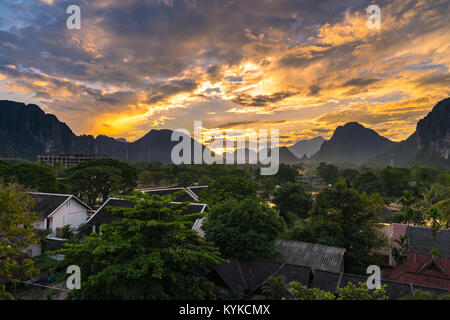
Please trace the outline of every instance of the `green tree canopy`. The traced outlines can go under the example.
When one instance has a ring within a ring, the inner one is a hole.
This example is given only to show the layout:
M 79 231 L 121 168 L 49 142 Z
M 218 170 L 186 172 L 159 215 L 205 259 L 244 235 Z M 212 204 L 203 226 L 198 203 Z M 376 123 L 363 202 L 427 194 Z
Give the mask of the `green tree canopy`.
M 368 194 L 381 193 L 383 190 L 383 182 L 374 172 L 370 171 L 366 171 L 361 173 L 355 178 L 354 182 L 354 186 L 358 191 L 362 193 L 364 192 Z
M 307 193 L 305 189 L 301 184 L 297 184 L 288 182 L 282 185 L 281 188 L 277 189 L 274 194 L 274 199 L 273 201 L 276 205 L 279 211 L 281 216 L 285 219 L 288 224 L 293 224 L 296 219 L 300 217 L 305 219 L 308 215 L 308 211 L 311 209 L 312 203 L 312 198 L 310 193 Z M 292 217 L 290 213 L 294 215 Z
M 131 192 L 136 185 L 137 179 L 137 174 L 135 169 L 127 163 L 112 159 L 97 159 L 86 162 L 80 164 L 67 170 L 67 176 L 73 191 L 78 197 L 86 202 L 90 205 L 94 205 L 98 202 L 104 202 L 110 196 L 114 194 L 125 194 Z
M 268 258 L 272 257 L 277 253 L 277 249 L 275 241 L 277 236 L 282 230 L 282 220 L 274 210 L 261 203 L 255 198 L 249 198 L 239 201 L 232 199 L 219 203 L 212 207 L 203 226 L 207 239 L 213 241 L 220 249 L 224 256 L 248 259 L 253 258 Z
M 39 242 L 39 238 L 33 231 L 33 224 L 37 217 L 36 213 L 31 211 L 33 204 L 33 199 L 28 195 L 22 192 L 20 188 L 16 185 L 4 186 L 0 183 L 0 298 L 13 299 L 12 295 L 6 292 L 6 284 L 14 279 L 19 280 L 29 280 L 37 271 L 34 267 L 34 261 L 31 259 L 20 257 L 30 245 L 34 244 Z
M 338 167 L 332 164 L 327 164 L 323 162 L 322 161 L 316 169 L 318 175 L 328 184 L 332 184 L 336 181 L 339 176 L 339 172 Z
M 231 199 L 241 200 L 250 197 L 256 197 L 256 192 L 255 188 L 251 182 L 247 179 L 242 177 L 236 176 L 227 176 L 225 177 L 221 177 L 216 180 L 205 190 L 201 194 L 201 200 L 207 202 L 211 206 L 219 202 Z
M 167 202 L 172 200 L 168 197 L 149 196 L 141 193 L 134 193 L 133 197 L 124 197 L 135 203 L 134 208 L 119 208 L 111 209 L 113 214 L 123 219 L 102 226 L 102 234 L 95 233 L 88 236 L 80 243 L 67 243 L 60 252 L 66 256 L 59 267 L 75 264 L 80 267 L 82 280 L 80 290 L 72 290 L 70 296 L 75 299 L 209 299 L 214 297 L 212 283 L 207 280 L 206 276 L 214 265 L 224 262 L 220 257 L 218 249 L 201 237 L 195 231 L 186 228 L 182 220 L 180 206 L 167 207 Z
M 350 271 L 356 273 L 364 273 L 368 265 L 376 263 L 370 253 L 374 249 L 380 248 L 385 245 L 385 240 L 382 234 L 379 230 L 379 222 L 378 217 L 384 207 L 384 203 L 381 197 L 377 193 L 369 197 L 364 194 L 359 194 L 357 190 L 352 188 L 348 188 L 344 179 L 340 178 L 332 188 L 326 188 L 319 192 L 310 212 L 310 231 L 315 242 L 344 248 L 350 253 L 349 267 Z
M 56 176 L 52 170 L 45 166 L 40 164 L 26 163 L 21 163 L 8 166 L 7 168 L 3 170 L 3 175 L 6 181 L 19 183 L 27 188 L 41 192 L 55 193 L 59 192 L 59 184 Z

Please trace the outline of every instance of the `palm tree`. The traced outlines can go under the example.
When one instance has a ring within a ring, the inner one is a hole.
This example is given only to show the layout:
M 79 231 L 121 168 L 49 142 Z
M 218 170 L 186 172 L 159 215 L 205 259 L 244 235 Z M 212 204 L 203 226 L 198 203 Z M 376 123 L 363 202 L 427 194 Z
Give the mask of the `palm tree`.
M 406 235 L 400 235 L 400 238 L 393 241 L 396 243 L 401 247 L 399 248 L 394 247 L 392 253 L 396 263 L 401 265 L 404 261 L 406 255 L 411 248 L 408 243 Z
M 429 223 L 430 223 L 433 241 L 433 249 L 437 250 L 436 245 L 436 236 L 438 232 L 442 229 L 443 225 L 442 217 L 439 211 L 434 207 L 430 207 L 425 213 L 426 218 Z
M 413 204 L 414 205 L 416 201 L 411 191 L 407 190 L 403 190 L 403 195 L 399 202 L 402 206 L 402 210 L 405 214 L 406 216 L 406 220 L 405 218 L 408 227 L 410 223 L 414 224 L 416 220 L 416 216 L 415 211 L 413 208 Z

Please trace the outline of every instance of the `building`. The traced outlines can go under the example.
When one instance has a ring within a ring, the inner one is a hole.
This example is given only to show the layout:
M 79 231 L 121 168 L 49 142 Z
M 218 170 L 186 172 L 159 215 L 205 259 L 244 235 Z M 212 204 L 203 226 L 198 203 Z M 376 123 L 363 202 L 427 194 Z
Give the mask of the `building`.
M 276 261 L 257 259 L 248 260 L 231 258 L 229 263 L 225 263 L 217 266 L 211 275 L 211 279 L 218 287 L 236 292 L 241 288 L 249 295 L 255 294 L 264 284 L 269 277 L 284 277 L 286 283 L 297 281 L 307 286 L 310 283 L 311 271 L 310 267 L 287 264 Z
M 376 252 L 378 254 L 388 257 L 389 266 L 394 266 L 395 262 L 392 253 L 392 248 L 400 248 L 400 245 L 395 241 L 400 239 L 400 235 L 406 235 L 408 245 L 410 246 L 409 253 L 424 254 L 429 254 L 434 245 L 433 244 L 433 240 L 431 228 L 426 226 L 408 226 L 404 224 L 393 223 L 384 225 L 381 230 L 386 236 L 388 240 L 388 246 Z M 436 245 L 441 257 L 450 258 L 450 229 L 444 229 L 436 234 Z
M 61 163 L 69 166 L 96 159 L 108 158 L 108 155 L 96 154 L 53 154 L 47 153 L 42 155 L 38 155 L 38 160 L 46 163 L 52 166 L 58 163 Z
M 122 208 L 134 208 L 134 203 L 130 201 L 124 199 L 116 198 L 110 198 L 88 219 L 87 224 L 91 224 L 94 232 L 100 232 L 101 225 L 110 223 L 114 221 L 118 221 L 121 219 L 118 217 L 113 215 L 107 207 Z M 182 213 L 184 215 L 199 213 L 206 213 L 208 208 L 207 204 L 197 203 L 189 203 L 189 204 Z M 170 202 L 168 206 L 178 205 L 183 202 Z
M 344 248 L 335 247 L 318 244 L 287 240 L 278 239 L 277 243 L 280 253 L 276 260 L 279 262 L 310 267 L 313 270 L 319 270 L 335 272 L 344 272 L 344 255 L 346 251 Z
M 259 259 L 248 260 L 231 258 L 229 263 L 225 263 L 216 267 L 214 271 L 210 274 L 210 278 L 219 290 L 217 291 L 228 290 L 237 293 L 242 289 L 251 299 L 262 293 L 262 289 L 264 285 L 269 277 L 283 277 L 287 286 L 291 281 L 296 281 L 310 288 L 316 288 L 333 293 L 337 293 L 339 288 L 347 286 L 350 282 L 356 285 L 361 282 L 366 284 L 368 276 L 318 270 L 314 270 L 307 266 L 284 263 L 278 261 Z M 416 284 L 387 280 L 381 280 L 381 284 L 386 286 L 386 294 L 390 300 L 402 299 L 402 297 L 414 295 L 416 290 L 419 289 L 438 295 L 448 293 L 444 289 Z
M 38 218 L 33 225 L 37 229 L 42 229 L 47 230 L 51 233 L 46 238 L 51 242 L 62 242 L 62 228 L 69 224 L 72 228 L 76 228 L 87 221 L 87 213 L 91 208 L 73 195 L 65 194 L 37 193 L 35 192 L 27 192 L 34 200 L 34 206 L 30 209 L 38 214 Z M 38 256 L 42 254 L 42 244 L 40 243 L 27 249 L 27 253 L 33 257 Z
M 443 289 L 450 293 L 450 259 L 441 256 L 441 257 L 432 256 L 428 254 L 421 254 L 409 253 L 404 264 L 399 265 L 395 267 L 390 276 L 390 280 L 422 286 L 438 288 Z
M 297 183 L 301 184 L 307 188 L 316 190 L 328 185 L 318 176 L 304 175 L 300 175 L 302 176 L 296 176 L 295 179 L 295 183 Z

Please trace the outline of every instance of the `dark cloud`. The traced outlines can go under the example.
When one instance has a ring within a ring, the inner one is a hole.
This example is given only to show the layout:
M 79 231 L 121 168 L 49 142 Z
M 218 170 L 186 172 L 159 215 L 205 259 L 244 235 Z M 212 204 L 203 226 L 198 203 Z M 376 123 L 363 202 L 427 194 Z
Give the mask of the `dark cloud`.
M 261 107 L 269 105 L 273 103 L 281 101 L 291 96 L 295 95 L 295 93 L 286 91 L 284 92 L 279 92 L 269 95 L 261 95 L 253 96 L 246 94 L 242 94 L 232 101 L 240 105 L 247 106 L 257 107 Z
M 354 78 L 345 82 L 342 86 L 345 87 L 365 87 L 377 82 L 381 80 L 380 79 L 370 78 Z

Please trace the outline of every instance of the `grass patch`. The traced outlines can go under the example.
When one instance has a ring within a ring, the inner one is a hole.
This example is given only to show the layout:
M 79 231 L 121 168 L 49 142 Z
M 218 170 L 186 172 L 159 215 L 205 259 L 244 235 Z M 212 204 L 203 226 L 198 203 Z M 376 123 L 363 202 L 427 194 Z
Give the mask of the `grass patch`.
M 43 271 L 47 270 L 55 266 L 58 262 L 58 261 L 47 256 L 40 256 L 35 258 L 35 267 Z

